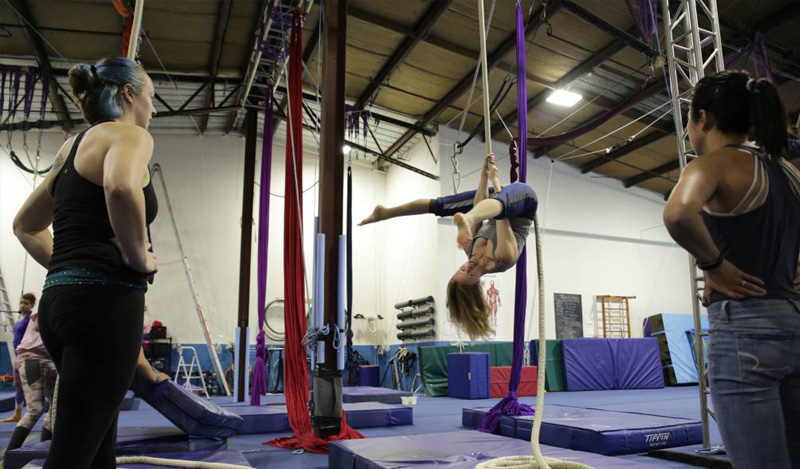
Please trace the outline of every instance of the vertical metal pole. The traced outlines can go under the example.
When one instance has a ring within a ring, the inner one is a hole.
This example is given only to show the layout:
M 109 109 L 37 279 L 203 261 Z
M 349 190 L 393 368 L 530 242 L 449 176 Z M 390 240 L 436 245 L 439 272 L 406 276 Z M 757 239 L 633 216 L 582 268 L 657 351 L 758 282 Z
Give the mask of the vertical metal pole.
M 131 60 L 135 60 L 138 47 L 139 35 L 143 12 L 144 0 L 136 0 L 136 2 L 131 32 L 127 54 L 127 58 Z
M 693 88 L 705 75 L 705 67 L 710 64 L 713 74 L 724 70 L 723 53 L 716 0 L 682 0 L 673 18 L 669 8 L 669 0 L 662 0 L 669 78 L 669 90 L 672 102 L 673 117 L 678 138 L 679 161 L 681 170 L 686 167 L 690 155 L 686 148 L 686 140 L 687 132 L 683 121 L 681 104 L 690 102 L 687 98 L 682 98 L 680 85 L 684 84 L 686 89 Z M 698 293 L 696 261 L 689 255 L 689 264 L 695 334 L 695 352 L 697 364 L 701 409 L 701 418 L 704 450 L 710 450 L 709 416 L 714 416 L 708 406 L 708 390 L 706 382 L 705 360 L 703 354 L 704 334 L 702 328 L 700 299 Z M 708 25 L 701 29 L 700 20 L 701 12 Z
M 319 217 L 319 229 L 325 236 L 324 257 L 324 321 L 331 327 L 331 333 L 325 337 L 325 361 L 319 365 L 315 373 L 314 431 L 319 437 L 326 438 L 340 433 L 341 420 L 341 399 L 342 373 L 337 368 L 337 351 L 334 345 L 334 327 L 337 322 L 339 297 L 339 238 L 342 233 L 343 212 L 344 158 L 343 150 L 345 125 L 344 118 L 347 0 L 326 0 L 324 4 L 323 43 L 324 69 L 322 79 L 322 94 L 325 98 L 322 102 L 321 116 L 322 121 L 320 166 Z M 344 346 L 344 341 L 339 340 L 338 346 Z
M 247 110 L 245 121 L 246 140 L 245 147 L 245 170 L 243 184 L 243 203 L 242 207 L 239 284 L 238 319 L 239 340 L 238 361 L 241 365 L 245 363 L 249 352 L 247 345 L 248 341 L 247 332 L 249 317 L 251 262 L 252 234 L 253 224 L 254 183 L 256 160 L 257 128 L 258 111 L 252 108 Z M 243 403 L 245 396 L 245 378 L 247 371 L 244 366 L 239 366 L 236 372 L 238 383 L 236 400 Z

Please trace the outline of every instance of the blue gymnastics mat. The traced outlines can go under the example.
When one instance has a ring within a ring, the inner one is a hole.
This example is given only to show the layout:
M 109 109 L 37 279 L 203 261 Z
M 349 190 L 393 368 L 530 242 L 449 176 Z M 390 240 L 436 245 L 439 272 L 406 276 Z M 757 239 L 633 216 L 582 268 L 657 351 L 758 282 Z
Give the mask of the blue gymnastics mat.
M 409 425 L 413 425 L 413 407 L 373 402 L 343 404 L 348 424 L 352 427 L 357 429 Z M 287 409 L 285 405 L 270 405 L 256 406 L 232 405 L 224 408 L 243 418 L 243 422 L 239 430 L 239 434 L 277 433 L 291 431 L 288 419 Z
M 702 442 L 701 422 L 693 420 L 645 414 L 553 405 L 545 406 L 540 440 L 542 444 L 606 455 L 636 454 L 659 449 L 690 445 Z M 527 440 L 531 438 L 533 416 L 523 416 L 511 417 L 501 417 L 500 428 L 500 435 Z M 462 424 L 469 428 L 477 428 L 488 408 L 463 409 L 462 416 Z
M 127 391 L 127 392 L 120 406 L 120 411 L 139 410 L 141 399 L 136 398 L 133 391 Z
M 117 456 L 144 454 L 179 453 L 217 450 L 227 443 L 225 439 L 213 438 L 191 438 L 182 431 L 173 427 L 153 427 L 149 428 L 118 428 L 116 451 Z M 30 462 L 39 459 L 44 459 L 48 454 L 50 447 L 50 441 L 29 444 L 17 449 L 5 453 L 4 469 L 20 469 Z
M 179 452 L 175 453 L 151 454 L 143 454 L 143 456 L 147 456 L 166 459 L 175 459 L 204 462 L 213 463 L 239 465 L 251 468 L 250 464 L 240 451 L 224 450 L 214 451 Z M 152 469 L 169 468 L 174 466 L 131 464 L 127 463 L 123 466 L 127 469 Z M 24 467 L 24 469 L 41 469 L 44 463 L 43 459 L 33 461 Z
M 474 431 L 456 431 L 442 433 L 415 435 L 408 435 L 358 440 L 337 441 L 329 443 L 328 469 L 472 469 L 480 463 L 490 459 L 507 456 L 532 454 L 530 442 Z M 652 469 L 662 467 L 638 461 L 631 461 L 561 448 L 542 446 L 542 452 L 547 457 L 583 463 L 598 469 Z
M 387 404 L 402 404 L 401 396 L 411 396 L 410 392 L 385 388 L 368 386 L 342 387 L 342 403 L 349 403 L 372 402 L 379 402 Z

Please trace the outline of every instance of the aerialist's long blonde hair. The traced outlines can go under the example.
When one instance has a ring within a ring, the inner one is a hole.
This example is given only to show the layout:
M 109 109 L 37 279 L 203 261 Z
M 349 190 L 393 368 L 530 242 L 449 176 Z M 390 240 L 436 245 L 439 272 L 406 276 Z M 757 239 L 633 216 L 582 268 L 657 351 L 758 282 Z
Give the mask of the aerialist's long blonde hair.
M 448 284 L 446 305 L 449 311 L 450 319 L 455 325 L 466 332 L 472 341 L 489 338 L 494 332 L 489 323 L 490 309 L 486 298 L 480 284 L 474 284 L 470 285 L 457 283 L 452 277 Z

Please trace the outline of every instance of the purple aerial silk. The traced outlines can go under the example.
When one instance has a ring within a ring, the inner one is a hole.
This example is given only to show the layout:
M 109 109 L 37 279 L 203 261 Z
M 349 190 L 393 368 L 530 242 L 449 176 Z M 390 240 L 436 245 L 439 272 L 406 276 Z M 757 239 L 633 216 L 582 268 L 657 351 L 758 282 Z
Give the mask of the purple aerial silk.
M 41 82 L 42 84 L 42 91 L 40 107 L 40 119 L 44 120 L 46 112 L 47 101 L 49 93 L 50 74 L 44 69 L 40 71 Z M 2 97 L 0 97 L 0 101 L 2 101 Z
M 24 119 L 29 120 L 32 108 L 34 95 L 34 91 L 36 80 L 36 71 L 32 68 L 28 68 L 27 72 L 25 75 L 23 102 L 24 106 L 23 107 Z
M 630 96 L 618 104 L 613 108 L 580 126 L 568 131 L 555 135 L 543 137 L 527 137 L 528 146 L 534 146 L 545 147 L 559 145 L 581 136 L 597 128 L 605 123 L 618 114 L 626 110 L 637 102 L 641 101 L 643 96 L 653 91 L 643 86 L 640 90 Z
M 657 38 L 658 28 L 658 24 L 655 12 L 657 8 L 656 4 L 654 0 L 637 0 L 639 16 L 638 21 L 643 36 L 643 40 L 648 44 L 651 44 L 654 32 Z
M 761 32 L 756 32 L 754 39 L 739 51 L 725 63 L 725 68 L 729 69 L 735 66 L 738 61 L 743 57 L 749 53 L 750 54 L 757 77 L 761 77 L 756 52 L 757 47 L 761 49 L 761 56 L 765 69 L 765 73 L 768 80 L 772 82 L 773 80 L 773 76 L 764 37 Z
M 493 434 L 497 430 L 502 415 L 533 415 L 534 409 L 530 406 L 519 402 L 516 392 L 519 386 L 524 357 L 524 349 L 525 317 L 527 298 L 527 282 L 526 275 L 527 255 L 524 247 L 516 264 L 516 280 L 514 314 L 513 359 L 508 394 L 485 415 L 477 430 Z M 527 140 L 527 85 L 524 17 L 521 4 L 517 2 L 517 18 L 516 53 L 518 114 L 519 141 Z M 519 181 L 525 183 L 527 172 L 527 151 L 522 145 L 519 152 Z
M 265 100 L 265 114 L 263 131 L 262 154 L 260 180 L 259 209 L 258 244 L 257 248 L 258 266 L 257 276 L 258 280 L 258 296 L 257 301 L 259 330 L 256 340 L 256 362 L 253 372 L 253 380 L 250 405 L 260 405 L 261 394 L 267 394 L 266 369 L 266 353 L 264 323 L 265 317 L 268 257 L 270 192 L 272 157 L 272 143 L 273 95 L 272 84 L 267 89 Z

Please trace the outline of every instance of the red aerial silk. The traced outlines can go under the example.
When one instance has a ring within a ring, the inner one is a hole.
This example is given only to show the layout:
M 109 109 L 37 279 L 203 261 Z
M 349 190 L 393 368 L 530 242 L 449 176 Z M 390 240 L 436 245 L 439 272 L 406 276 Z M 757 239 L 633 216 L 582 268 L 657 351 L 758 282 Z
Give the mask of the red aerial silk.
M 301 343 L 306 331 L 304 277 L 301 231 L 302 209 L 302 194 L 297 193 L 302 187 L 302 83 L 303 79 L 302 48 L 302 26 L 299 12 L 295 10 L 293 14 L 290 43 L 288 88 L 289 92 L 289 116 L 287 131 L 284 213 L 284 281 L 285 357 L 285 395 L 289 421 L 295 436 L 275 439 L 266 443 L 271 445 L 289 449 L 302 449 L 314 453 L 328 453 L 328 441 L 315 436 L 311 424 L 311 417 L 307 406 L 309 390 L 306 347 Z M 348 426 L 343 412 L 340 433 L 329 440 L 364 438 L 363 436 Z
M 125 25 L 123 30 L 122 47 L 122 56 L 127 56 L 132 29 L 133 19 L 133 12 L 120 0 L 111 0 L 112 3 L 119 15 L 125 19 Z

